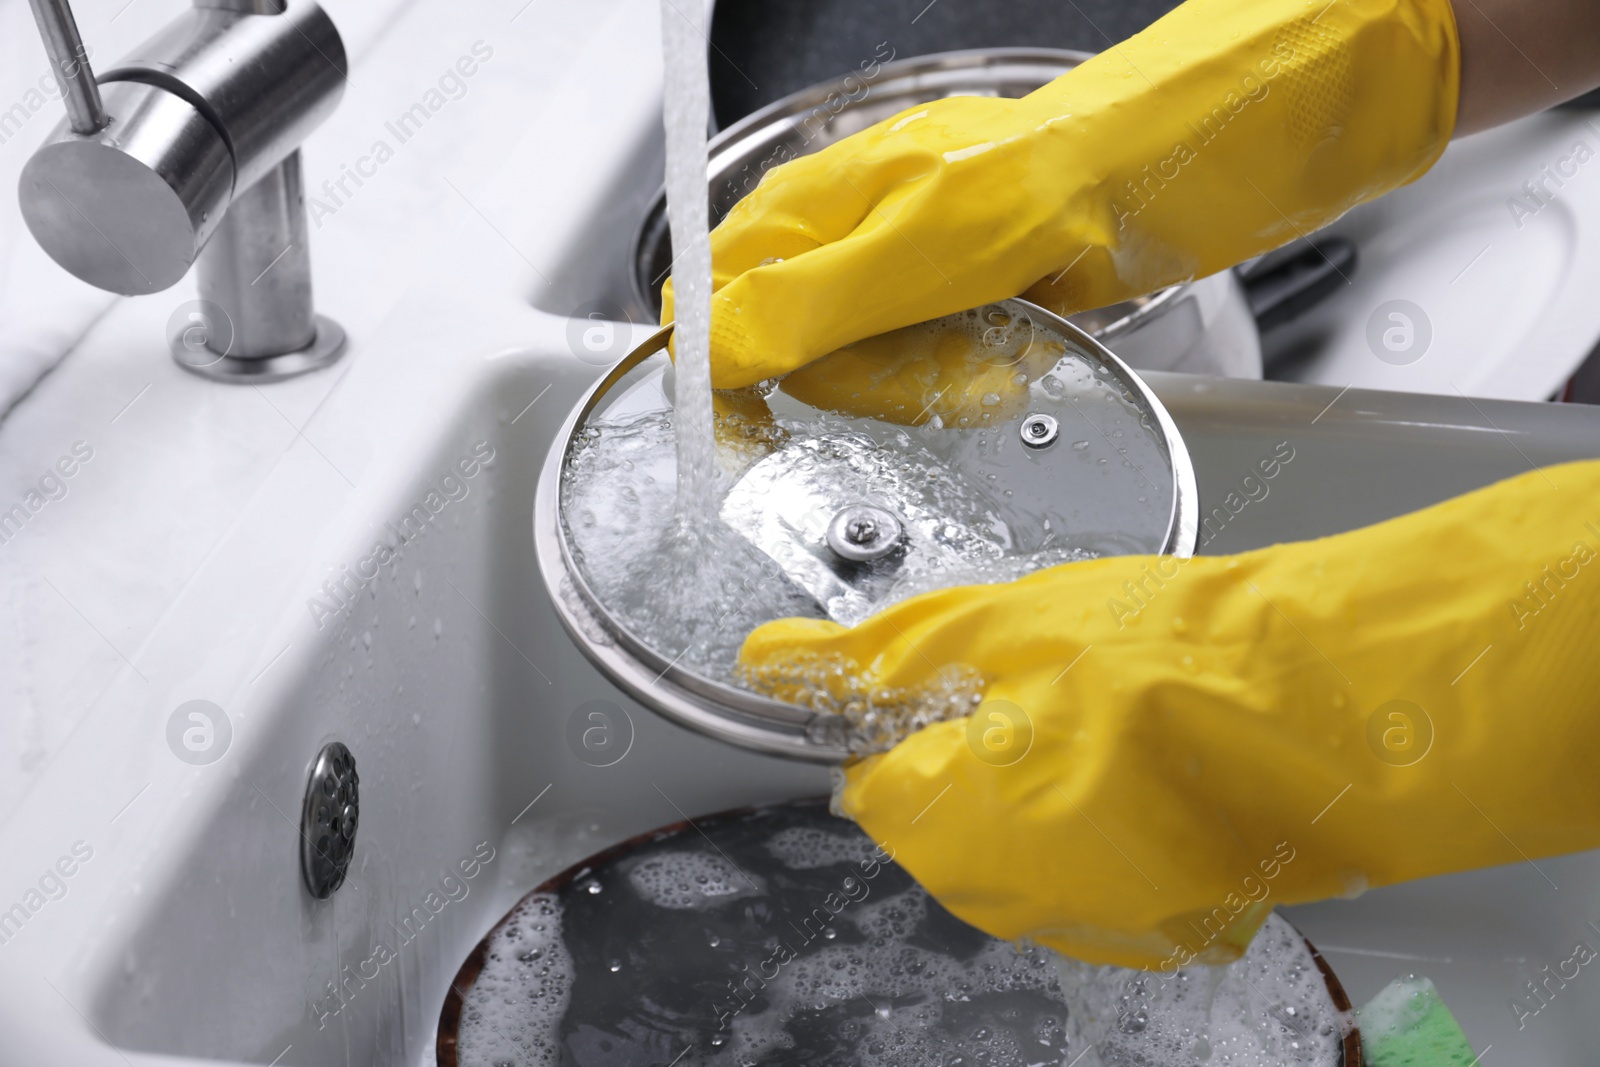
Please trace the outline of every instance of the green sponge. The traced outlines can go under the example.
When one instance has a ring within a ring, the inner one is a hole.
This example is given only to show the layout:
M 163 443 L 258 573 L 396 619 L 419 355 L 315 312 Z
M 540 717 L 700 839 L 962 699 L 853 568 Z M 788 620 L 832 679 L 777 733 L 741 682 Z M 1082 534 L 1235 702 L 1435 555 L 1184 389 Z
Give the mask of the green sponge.
M 1412 975 L 1393 981 L 1357 1012 L 1366 1067 L 1469 1067 L 1476 1063 L 1476 1058 L 1464 1034 L 1429 979 Z

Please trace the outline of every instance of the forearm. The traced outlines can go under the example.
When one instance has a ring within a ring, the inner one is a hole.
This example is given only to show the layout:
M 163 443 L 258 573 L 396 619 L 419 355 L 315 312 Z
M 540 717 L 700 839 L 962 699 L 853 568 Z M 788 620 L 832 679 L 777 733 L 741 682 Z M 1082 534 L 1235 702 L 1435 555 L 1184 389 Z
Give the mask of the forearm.
M 1461 44 L 1462 74 L 1456 136 L 1471 134 L 1548 108 L 1600 86 L 1600 0 L 1452 0 Z

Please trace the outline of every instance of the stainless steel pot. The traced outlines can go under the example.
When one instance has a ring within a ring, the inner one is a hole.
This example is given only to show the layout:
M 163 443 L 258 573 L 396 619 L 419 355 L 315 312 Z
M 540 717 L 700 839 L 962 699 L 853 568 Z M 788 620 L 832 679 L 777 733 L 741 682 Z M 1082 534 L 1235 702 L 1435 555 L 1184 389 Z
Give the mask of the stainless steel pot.
M 917 104 L 952 96 L 1022 97 L 1091 57 L 1085 53 L 1065 50 L 1012 48 L 958 51 L 865 65 L 860 72 L 801 91 L 757 111 L 718 134 L 710 143 L 708 169 L 713 223 L 755 187 L 768 169 L 815 151 Z M 1134 368 L 1261 378 L 1262 367 L 1259 337 L 1243 287 L 1233 271 L 1224 272 L 1072 318 Z M 660 287 L 670 271 L 672 255 L 663 191 L 643 219 L 636 237 L 632 279 L 637 302 L 651 313 L 660 313 Z

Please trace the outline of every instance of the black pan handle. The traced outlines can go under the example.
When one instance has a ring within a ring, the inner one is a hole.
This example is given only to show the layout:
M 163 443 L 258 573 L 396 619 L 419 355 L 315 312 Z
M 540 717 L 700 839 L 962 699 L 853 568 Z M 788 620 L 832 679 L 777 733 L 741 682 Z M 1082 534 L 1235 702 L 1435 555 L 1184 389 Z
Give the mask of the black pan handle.
M 1565 109 L 1593 109 L 1600 108 L 1600 89 L 1595 89 L 1555 106 Z
M 1280 252 L 1267 255 L 1239 272 L 1250 310 L 1263 333 L 1294 319 L 1348 283 L 1357 268 L 1358 254 L 1354 242 L 1342 236 L 1319 237 L 1315 244 L 1303 239 Z

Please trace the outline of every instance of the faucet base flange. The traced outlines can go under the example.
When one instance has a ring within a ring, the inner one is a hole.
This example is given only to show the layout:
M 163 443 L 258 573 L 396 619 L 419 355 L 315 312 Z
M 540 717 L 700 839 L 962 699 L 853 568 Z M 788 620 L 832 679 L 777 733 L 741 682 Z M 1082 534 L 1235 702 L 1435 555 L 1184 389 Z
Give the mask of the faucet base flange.
M 259 357 L 243 357 L 217 353 L 208 347 L 193 349 L 173 345 L 174 360 L 187 371 L 208 379 L 238 384 L 263 384 L 282 380 L 319 370 L 334 363 L 343 355 L 347 345 L 347 334 L 338 323 L 325 315 L 316 314 L 316 337 L 304 348 L 282 354 Z

